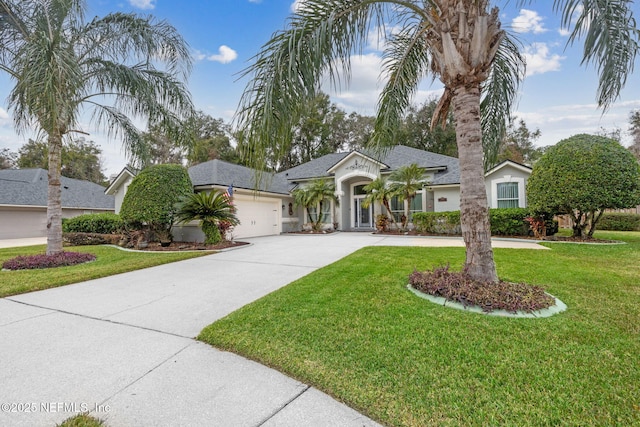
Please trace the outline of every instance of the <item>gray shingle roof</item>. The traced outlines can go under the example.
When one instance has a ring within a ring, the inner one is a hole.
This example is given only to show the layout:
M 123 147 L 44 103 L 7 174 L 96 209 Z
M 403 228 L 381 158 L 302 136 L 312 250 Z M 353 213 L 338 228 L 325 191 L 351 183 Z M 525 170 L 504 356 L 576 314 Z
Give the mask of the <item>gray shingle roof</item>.
M 233 185 L 234 188 L 248 189 L 252 190 L 255 189 L 256 175 L 255 170 L 239 165 L 215 159 L 210 161 L 198 164 L 189 168 L 189 174 L 194 186 L 218 185 L 225 186 Z M 291 186 L 284 177 L 277 175 L 265 174 L 261 178 L 260 191 L 263 191 L 282 194 L 288 194 Z
M 423 168 L 442 168 L 443 170 L 436 173 L 431 184 L 435 185 L 460 184 L 459 160 L 456 158 L 400 145 L 398 145 L 379 155 L 369 151 L 362 152 L 367 156 L 389 166 L 384 172 L 390 172 L 407 165 L 414 163 Z M 330 177 L 328 170 L 349 155 L 349 152 L 326 155 L 278 174 L 292 181 L 322 177 Z
M 0 205 L 47 206 L 48 171 L 42 169 L 5 169 L 0 171 Z M 115 205 L 114 197 L 104 194 L 105 188 L 97 184 L 87 181 L 61 177 L 61 196 L 63 208 L 102 209 L 113 210 Z
M 342 160 L 351 153 L 345 152 L 343 153 L 332 153 L 321 157 L 279 173 L 278 175 L 282 176 L 289 180 L 308 179 L 330 176 L 327 171 L 333 166 Z

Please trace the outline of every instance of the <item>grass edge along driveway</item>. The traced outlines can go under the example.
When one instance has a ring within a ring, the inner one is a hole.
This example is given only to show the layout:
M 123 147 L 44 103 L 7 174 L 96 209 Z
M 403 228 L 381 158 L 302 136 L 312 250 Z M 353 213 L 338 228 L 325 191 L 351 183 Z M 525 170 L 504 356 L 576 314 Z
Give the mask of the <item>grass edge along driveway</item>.
M 438 306 L 411 294 L 405 287 L 409 272 L 450 263 L 453 269 L 461 268 L 464 258 L 463 248 L 368 247 L 317 271 L 237 311 L 204 329 L 198 339 L 225 350 L 232 351 L 277 369 L 301 381 L 314 386 L 383 424 L 400 426 L 569 425 L 581 426 L 640 425 L 640 241 L 640 233 L 600 233 L 599 237 L 626 240 L 627 245 L 591 245 L 547 243 L 553 251 L 495 249 L 500 278 L 540 285 L 569 305 L 567 312 L 545 319 L 520 319 L 486 316 Z
M 61 286 L 99 278 L 197 257 L 212 254 L 212 252 L 185 252 L 181 253 L 124 251 L 110 246 L 82 246 L 78 247 L 65 247 L 65 251 L 82 252 L 90 252 L 98 258 L 94 261 L 73 266 L 34 270 L 0 271 L 0 297 L 4 297 Z M 41 254 L 45 252 L 45 245 L 22 247 L 0 249 L 0 265 L 6 260 L 19 255 L 26 255 Z

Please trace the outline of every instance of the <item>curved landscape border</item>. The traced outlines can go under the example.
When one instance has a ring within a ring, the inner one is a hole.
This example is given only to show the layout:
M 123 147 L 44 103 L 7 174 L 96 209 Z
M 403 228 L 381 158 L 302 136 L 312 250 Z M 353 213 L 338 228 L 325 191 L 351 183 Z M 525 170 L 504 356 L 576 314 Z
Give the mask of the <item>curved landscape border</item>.
M 237 246 L 219 249 L 208 249 L 188 250 L 184 250 L 170 251 L 172 250 L 164 251 L 158 251 L 139 249 L 125 248 L 117 245 L 109 244 L 103 246 L 113 247 L 119 249 L 123 251 L 141 253 L 176 253 L 197 252 L 214 254 L 214 253 L 230 251 L 239 249 L 245 247 L 252 246 L 254 243 L 245 243 L 247 244 Z
M 433 303 L 447 307 L 470 312 L 493 316 L 520 318 L 546 318 L 558 314 L 567 310 L 567 306 L 560 300 L 554 296 L 549 294 L 555 301 L 555 305 L 548 308 L 532 312 L 524 312 L 520 311 L 515 313 L 504 310 L 495 310 L 487 313 L 477 306 L 465 306 L 462 304 L 439 297 L 426 294 L 412 287 L 409 283 L 406 288 L 419 297 L 425 299 Z

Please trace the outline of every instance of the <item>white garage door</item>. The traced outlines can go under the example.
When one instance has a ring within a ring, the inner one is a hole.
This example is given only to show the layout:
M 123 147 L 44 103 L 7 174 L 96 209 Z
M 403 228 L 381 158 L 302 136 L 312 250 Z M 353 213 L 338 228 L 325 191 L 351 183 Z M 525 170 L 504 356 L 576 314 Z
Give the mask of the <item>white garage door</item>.
M 236 226 L 233 232 L 234 238 L 239 238 L 254 237 L 280 234 L 281 230 L 280 213 L 280 207 L 281 203 L 279 199 L 257 198 L 247 196 L 235 195 L 233 200 L 237 210 L 237 215 L 241 225 Z

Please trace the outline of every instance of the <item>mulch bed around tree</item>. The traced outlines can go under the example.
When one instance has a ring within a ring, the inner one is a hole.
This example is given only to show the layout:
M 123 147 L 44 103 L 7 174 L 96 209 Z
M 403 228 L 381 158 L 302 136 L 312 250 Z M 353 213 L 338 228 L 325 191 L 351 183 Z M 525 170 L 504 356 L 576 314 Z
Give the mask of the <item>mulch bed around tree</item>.
M 216 245 L 206 245 L 200 242 L 171 242 L 170 246 L 163 247 L 157 242 L 152 242 L 145 248 L 139 250 L 144 251 L 192 251 L 207 250 L 212 251 L 233 248 L 248 245 L 248 242 L 232 241 L 233 242 L 226 241 Z

